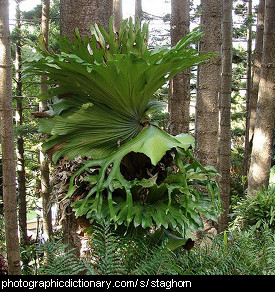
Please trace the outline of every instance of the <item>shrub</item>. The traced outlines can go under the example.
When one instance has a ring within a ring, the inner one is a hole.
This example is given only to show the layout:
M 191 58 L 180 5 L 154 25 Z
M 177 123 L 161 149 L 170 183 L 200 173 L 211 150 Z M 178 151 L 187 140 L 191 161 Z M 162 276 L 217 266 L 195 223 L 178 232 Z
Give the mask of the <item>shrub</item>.
M 181 268 L 185 271 L 185 274 L 198 275 L 275 275 L 275 237 L 273 232 L 265 224 L 260 232 L 249 228 L 245 231 L 240 231 L 236 230 L 230 233 L 230 237 L 227 233 L 217 235 L 210 244 L 209 242 L 203 247 L 198 246 L 189 252 L 182 255 L 180 260 L 181 264 Z
M 101 275 L 183 275 L 275 275 L 275 236 L 266 223 L 259 232 L 249 228 L 245 231 L 236 230 L 215 236 L 211 241 L 206 241 L 204 246 L 197 246 L 189 251 L 184 251 L 180 248 L 173 252 L 169 249 L 155 242 L 150 235 L 145 233 L 141 234 L 135 231 L 124 234 L 114 230 L 113 225 L 104 222 L 93 225 L 91 232 L 91 258 L 87 260 L 76 258 L 71 251 L 66 251 L 66 246 L 59 241 L 55 241 L 49 242 L 44 245 L 43 251 L 47 253 L 49 260 L 41 264 L 39 272 L 47 275 L 70 275 L 74 274 Z
M 275 230 L 275 187 L 270 187 L 267 189 L 264 188 L 256 193 L 247 195 L 246 199 L 242 199 L 233 209 L 233 213 L 232 216 L 234 220 L 231 227 L 238 227 L 242 229 L 246 229 L 250 226 L 253 226 L 253 229 L 259 229 L 263 227 L 266 223 L 270 229 L 274 232 Z
M 143 275 L 178 274 L 181 270 L 177 263 L 176 255 L 172 251 L 153 242 L 150 239 L 145 233 L 141 234 L 123 234 L 114 230 L 113 225 L 105 222 L 93 224 L 90 231 L 91 238 L 90 243 L 91 253 L 91 257 L 87 259 L 79 259 L 73 254 L 73 250 L 67 250 L 67 245 L 65 245 L 59 240 L 57 241 L 53 239 L 38 248 L 38 252 L 40 256 L 40 267 L 38 273 L 46 275 L 73 275 L 77 274 L 96 275 Z M 43 261 L 43 254 L 46 254 L 46 260 Z

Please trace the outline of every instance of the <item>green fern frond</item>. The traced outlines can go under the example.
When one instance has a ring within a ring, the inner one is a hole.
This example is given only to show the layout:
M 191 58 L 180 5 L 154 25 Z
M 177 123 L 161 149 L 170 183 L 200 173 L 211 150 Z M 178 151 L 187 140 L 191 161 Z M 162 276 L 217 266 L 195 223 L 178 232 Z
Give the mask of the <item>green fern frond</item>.
M 93 257 L 92 261 L 94 261 L 93 267 L 95 272 L 100 275 L 120 275 L 125 273 L 125 269 L 122 264 L 121 255 L 121 250 L 117 238 L 112 231 L 113 226 L 105 222 L 103 222 L 100 224 L 97 223 L 93 225 L 93 230 L 91 244 L 91 248 L 93 251 Z
M 39 245 L 37 250 L 40 255 L 46 255 L 44 263 L 41 264 L 39 270 L 39 274 L 46 275 L 76 275 L 84 272 L 85 270 L 82 264 L 73 252 L 73 249 L 67 251 L 67 245 L 63 244 L 60 240 L 56 241 L 53 237 L 50 241 L 48 241 L 43 245 Z
M 135 269 L 131 272 L 136 275 L 176 275 L 182 273 L 181 269 L 177 262 L 176 256 L 171 250 L 163 247 L 156 246 L 152 249 L 146 251 L 148 252 L 140 254 L 143 255 L 139 262 L 137 263 Z

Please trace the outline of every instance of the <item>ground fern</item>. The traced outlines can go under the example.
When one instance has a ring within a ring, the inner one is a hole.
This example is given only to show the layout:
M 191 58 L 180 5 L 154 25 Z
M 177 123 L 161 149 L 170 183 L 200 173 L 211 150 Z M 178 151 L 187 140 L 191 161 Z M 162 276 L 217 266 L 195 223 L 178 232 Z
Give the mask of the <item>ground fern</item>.
M 60 240 L 56 240 L 52 237 L 51 240 L 46 242 L 44 245 L 39 245 L 37 249 L 38 254 L 40 257 L 40 262 L 38 272 L 38 274 L 47 275 L 72 275 L 83 274 L 85 271 L 85 267 L 82 262 L 81 263 L 75 254 L 74 254 L 72 249 L 67 251 L 67 245 L 63 244 Z
M 206 245 L 202 247 L 198 246 L 192 250 L 181 255 L 180 264 L 185 274 L 194 275 L 262 275 L 264 274 L 275 275 L 275 240 L 273 232 L 270 229 L 266 228 L 261 232 L 254 232 L 251 227 L 249 230 L 243 231 L 235 231 L 217 235 L 211 243 L 206 243 Z
M 93 229 L 91 241 L 92 256 L 91 260 L 91 264 L 95 273 L 102 275 L 116 275 L 125 273 L 125 269 L 122 263 L 122 259 L 121 250 L 119 242 L 112 229 L 112 225 L 105 223 L 101 224 L 97 223 L 93 225 Z

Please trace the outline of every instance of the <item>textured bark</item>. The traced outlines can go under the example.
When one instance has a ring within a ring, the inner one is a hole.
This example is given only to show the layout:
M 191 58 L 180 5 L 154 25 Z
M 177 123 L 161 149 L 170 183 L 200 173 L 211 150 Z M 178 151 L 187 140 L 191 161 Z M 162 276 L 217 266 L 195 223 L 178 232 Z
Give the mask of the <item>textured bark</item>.
M 217 54 L 208 62 L 198 68 L 197 93 L 195 127 L 195 154 L 197 159 L 205 166 L 210 165 L 217 168 L 218 164 L 218 159 L 219 153 L 218 149 L 219 127 L 219 97 L 220 85 L 221 63 L 221 17 L 222 0 L 204 0 L 202 3 L 202 11 L 201 22 L 205 34 L 201 39 L 199 45 L 199 50 L 205 53 L 213 52 Z M 204 232 L 216 232 L 213 222 L 210 220 L 206 220 L 202 215 L 204 224 Z
M 44 240 L 48 240 L 52 234 L 52 221 L 51 206 L 51 202 L 50 198 L 51 194 L 49 179 L 50 181 L 49 174 L 49 162 L 45 154 L 40 150 L 39 160 L 40 159 L 41 184 L 41 190 L 43 213 L 43 220 Z M 50 0 L 42 0 L 42 10 L 41 29 L 41 33 L 44 39 L 46 46 L 48 45 L 49 23 Z M 47 100 L 39 102 L 39 108 L 40 112 L 44 112 L 48 110 Z M 40 84 L 40 92 L 47 90 L 47 84 Z M 46 82 L 46 76 L 41 76 L 41 82 Z
M 18 206 L 19 224 L 21 241 L 24 247 L 26 245 L 28 240 L 27 235 L 27 229 L 26 190 L 25 166 L 24 147 L 24 140 L 23 136 L 19 134 L 17 137 L 17 168 L 18 190 Z M 15 77 L 16 85 L 15 83 L 16 105 L 16 125 L 19 126 L 23 124 L 23 111 L 22 88 L 22 55 L 21 51 L 22 47 L 21 42 L 21 25 L 20 0 L 18 0 L 16 8 L 16 27 L 18 31 L 18 35 L 16 40 L 15 49 Z
M 261 65 L 263 45 L 264 23 L 265 0 L 260 0 L 258 10 L 258 19 L 256 35 L 255 44 L 254 56 L 253 69 L 253 74 L 252 89 L 250 95 L 248 114 L 249 114 L 247 128 L 247 134 L 246 138 L 247 148 L 246 165 L 247 163 L 246 169 L 249 171 L 253 137 L 256 119 L 256 113 L 258 97 L 259 86 L 261 69 Z
M 274 47 L 275 39 L 275 2 L 272 0 L 266 0 L 265 7 L 264 37 L 263 42 L 263 55 L 261 69 L 261 75 L 260 79 L 258 100 L 256 124 L 254 134 L 251 158 L 251 164 L 248 177 L 248 193 L 252 193 L 254 190 L 258 190 L 263 186 L 268 187 L 272 153 L 272 149 L 274 129 L 275 105 L 275 97 L 274 99 L 275 89 L 274 85 L 275 81 L 275 65 L 274 67 L 275 53 Z
M 252 15 L 252 0 L 248 0 L 248 8 L 247 17 L 249 21 L 248 23 L 247 36 L 247 62 L 246 83 L 246 125 L 245 146 L 244 167 L 244 175 L 246 176 L 248 172 L 251 147 L 249 139 L 250 117 L 250 109 L 249 111 L 250 105 L 251 96 L 252 84 L 252 21 L 251 23 Z
M 137 22 L 141 17 L 142 19 L 142 0 L 135 0 L 135 22 Z
M 219 116 L 219 96 L 220 84 L 221 62 L 220 49 L 221 51 L 221 0 L 204 0 L 202 3 L 202 11 L 201 22 L 205 34 L 200 41 L 199 48 L 203 53 L 213 52 L 217 54 L 208 62 L 198 68 L 198 80 L 195 127 L 196 149 L 196 154 L 197 158 L 202 164 L 217 167 L 218 149 Z
M 122 0 L 114 0 L 113 5 L 114 22 L 114 30 L 115 32 L 119 32 L 119 29 L 123 19 L 122 10 Z
M 170 122 L 169 127 L 169 132 L 174 135 L 179 134 L 183 132 L 187 133 L 189 131 L 190 101 L 190 69 L 188 69 L 176 75 L 170 82 L 169 110 L 169 118 Z M 171 5 L 171 41 L 172 47 L 181 39 L 190 32 L 190 12 L 189 14 L 190 6 L 190 1 L 172 0 Z
M 14 142 L 13 123 L 12 100 L 12 67 L 10 45 L 9 20 L 8 5 L 8 0 L 0 0 L 0 105 L 1 127 L 2 160 L 3 178 L 3 191 L 4 213 L 5 225 L 6 241 L 8 264 L 8 272 L 10 275 L 21 274 L 20 261 L 20 256 L 17 217 L 16 194 L 16 174 L 15 157 Z
M 113 0 L 92 0 L 94 1 L 86 0 L 78 0 L 80 1 L 72 0 L 60 0 L 60 12 L 61 16 L 60 27 L 62 35 L 68 35 L 69 39 L 73 39 L 74 32 L 76 28 L 78 28 L 81 36 L 90 35 L 90 24 L 96 23 L 102 25 L 105 29 L 109 29 L 108 28 L 109 19 L 113 12 Z
M 230 115 L 231 103 L 232 71 L 232 7 L 233 5 L 232 0 L 223 0 L 223 9 L 222 32 L 222 64 L 221 87 L 220 126 L 219 171 L 221 175 L 220 184 L 221 199 L 223 203 L 223 212 L 218 225 L 218 231 L 223 231 L 226 229 L 228 222 L 228 218 L 230 199 L 230 173 L 231 141 L 231 119 Z
M 249 139 L 250 143 L 252 142 L 254 130 L 256 119 L 256 112 L 258 97 L 259 84 L 260 80 L 261 65 L 263 45 L 264 25 L 265 0 L 260 0 L 258 10 L 258 14 L 257 29 L 256 33 L 254 57 L 253 68 L 253 85 L 251 94 L 250 99 L 250 114 L 249 135 Z

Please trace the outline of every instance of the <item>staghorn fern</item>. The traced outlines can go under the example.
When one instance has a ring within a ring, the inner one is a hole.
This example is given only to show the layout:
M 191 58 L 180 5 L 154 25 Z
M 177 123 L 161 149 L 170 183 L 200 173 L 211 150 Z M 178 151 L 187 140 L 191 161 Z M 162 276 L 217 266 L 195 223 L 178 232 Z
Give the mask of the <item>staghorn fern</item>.
M 133 25 L 132 18 L 124 21 L 117 35 L 113 32 L 111 19 L 108 33 L 96 24 L 91 26 L 91 36 L 82 39 L 77 30 L 72 44 L 67 38 L 59 37 L 60 52 L 50 51 L 40 42 L 40 57 L 29 61 L 31 74 L 40 74 L 48 77 L 47 83 L 52 86 L 43 94 L 43 99 L 51 98 L 53 103 L 49 112 L 50 118 L 40 120 L 40 131 L 50 136 L 43 145 L 43 150 L 51 153 L 54 162 L 66 155 L 70 160 L 78 156 L 92 158 L 72 176 L 67 197 L 72 198 L 74 211 L 78 217 L 84 215 L 92 222 L 96 220 L 111 220 L 117 227 L 121 225 L 139 227 L 148 229 L 153 226 L 175 232 L 181 245 L 194 232 L 204 227 L 200 213 L 207 218 L 216 221 L 221 211 L 218 186 L 215 181 L 216 171 L 201 165 L 192 154 L 191 149 L 194 145 L 194 138 L 187 134 L 181 134 L 174 137 L 155 125 L 151 120 L 151 114 L 161 109 L 162 104 L 153 99 L 154 93 L 176 74 L 192 66 L 200 64 L 212 56 L 200 54 L 191 44 L 197 42 L 203 34 L 199 28 L 186 36 L 170 49 L 158 48 L 151 50 L 147 49 L 148 26 Z M 83 182 L 78 179 L 85 173 L 85 192 L 78 196 L 82 190 Z M 133 161 L 139 161 L 140 167 L 132 166 Z M 131 167 L 135 173 L 131 175 Z

